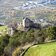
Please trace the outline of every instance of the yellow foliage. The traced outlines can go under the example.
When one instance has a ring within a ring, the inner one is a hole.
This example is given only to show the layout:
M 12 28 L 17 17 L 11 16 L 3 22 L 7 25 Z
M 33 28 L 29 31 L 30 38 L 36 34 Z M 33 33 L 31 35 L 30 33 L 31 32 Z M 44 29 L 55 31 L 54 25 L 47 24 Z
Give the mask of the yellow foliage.
M 16 48 L 12 54 L 12 56 L 17 56 L 19 54 L 20 50 L 19 46 L 18 48 Z

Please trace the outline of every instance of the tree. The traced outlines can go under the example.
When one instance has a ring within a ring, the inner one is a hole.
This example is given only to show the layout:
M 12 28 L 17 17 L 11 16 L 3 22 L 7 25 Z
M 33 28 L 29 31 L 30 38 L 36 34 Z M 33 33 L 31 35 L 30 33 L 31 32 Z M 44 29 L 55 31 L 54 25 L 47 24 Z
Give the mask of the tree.
M 4 48 L 8 45 L 10 36 L 8 35 L 4 35 L 6 36 L 1 36 L 0 39 L 0 54 L 1 56 L 4 52 Z

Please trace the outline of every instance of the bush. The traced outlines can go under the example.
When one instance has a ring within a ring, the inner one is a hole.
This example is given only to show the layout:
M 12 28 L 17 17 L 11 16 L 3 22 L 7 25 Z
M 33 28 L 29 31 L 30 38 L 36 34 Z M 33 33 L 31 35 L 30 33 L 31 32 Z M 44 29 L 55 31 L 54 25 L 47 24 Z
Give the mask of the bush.
M 20 54 L 20 48 L 19 47 L 17 48 L 13 51 L 12 56 L 19 56 Z
M 56 39 L 56 27 L 55 26 L 51 26 L 45 29 L 41 30 L 43 34 L 43 36 L 45 40 L 45 41 L 54 40 Z
M 3 54 L 4 50 L 4 48 L 8 45 L 9 41 L 9 38 L 11 38 L 7 35 L 3 36 L 1 36 L 0 39 L 0 55 Z

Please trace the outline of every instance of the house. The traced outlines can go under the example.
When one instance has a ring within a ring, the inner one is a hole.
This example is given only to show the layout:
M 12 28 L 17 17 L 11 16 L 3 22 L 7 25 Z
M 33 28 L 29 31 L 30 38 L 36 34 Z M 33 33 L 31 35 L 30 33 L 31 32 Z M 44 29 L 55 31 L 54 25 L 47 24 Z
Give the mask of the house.
M 8 33 L 11 37 L 13 35 L 14 31 L 12 28 L 8 28 L 7 35 Z
M 23 20 L 22 24 L 24 28 L 29 28 L 30 27 L 34 24 L 33 21 L 32 21 L 28 18 L 24 17 Z
M 22 25 L 23 23 L 23 28 L 27 31 L 31 28 L 40 29 L 41 27 L 42 26 L 38 23 L 36 23 L 30 19 L 25 17 L 24 19 L 23 17 L 23 21 Z
M 8 30 L 7 35 L 8 33 L 11 37 L 13 35 L 17 28 L 18 27 L 17 22 L 10 22 L 12 23 L 8 23 L 7 28 L 8 26 Z

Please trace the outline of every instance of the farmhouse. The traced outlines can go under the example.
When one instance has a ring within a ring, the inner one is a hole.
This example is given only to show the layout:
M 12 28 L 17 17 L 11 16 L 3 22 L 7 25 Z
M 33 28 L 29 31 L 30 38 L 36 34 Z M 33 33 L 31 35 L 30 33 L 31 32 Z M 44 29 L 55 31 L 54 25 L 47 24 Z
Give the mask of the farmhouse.
M 23 18 L 23 22 L 22 23 L 24 28 L 28 28 L 32 26 L 33 26 L 34 22 L 33 24 L 33 20 L 32 22 L 29 18 Z
M 23 28 L 27 30 L 27 29 L 32 28 L 40 29 L 41 25 L 38 23 L 36 23 L 28 18 L 24 17 L 26 18 L 23 18 L 23 23 L 22 21 L 23 27 Z

